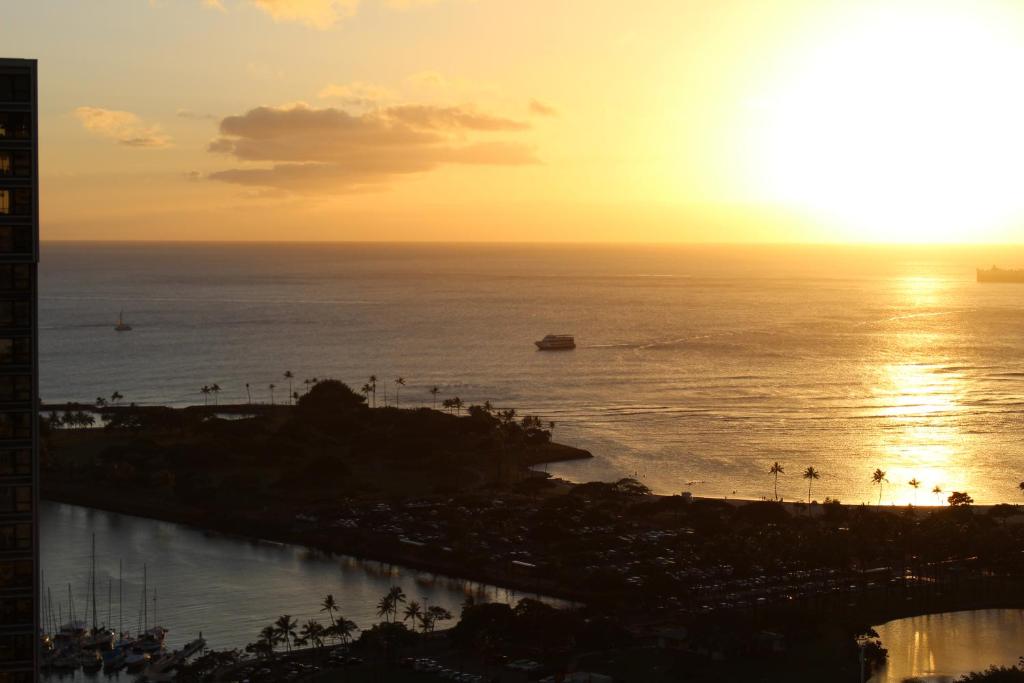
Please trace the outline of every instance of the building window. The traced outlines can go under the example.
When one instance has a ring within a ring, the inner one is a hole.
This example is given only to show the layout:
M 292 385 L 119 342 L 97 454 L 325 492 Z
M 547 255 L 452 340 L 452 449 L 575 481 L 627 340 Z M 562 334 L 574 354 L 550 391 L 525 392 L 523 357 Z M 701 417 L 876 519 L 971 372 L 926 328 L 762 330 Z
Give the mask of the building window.
M 0 189 L 0 215 L 26 216 L 32 213 L 33 206 L 31 189 L 19 188 L 21 189 L 9 190 Z
M 12 102 L 27 103 L 31 101 L 31 86 L 29 74 L 0 74 L 0 102 Z
M 30 550 L 32 546 L 32 533 L 31 524 L 19 522 L 17 523 L 0 523 L 0 551 L 19 551 Z
M 31 228 L 21 228 L 13 226 L 0 226 L 0 253 L 12 253 L 24 254 L 31 253 L 33 244 L 32 237 Z M 4 213 L 0 211 L 0 216 Z
M 0 139 L 28 140 L 31 136 L 30 118 L 28 114 L 23 112 L 0 112 Z
M 29 439 L 32 435 L 32 417 L 30 413 L 24 412 L 0 412 L 0 439 Z
M 0 300 L 0 327 L 13 328 L 28 327 L 31 323 L 31 309 L 30 302 L 18 300 Z M 4 229 L 0 229 L 1 234 Z
M 32 473 L 32 465 L 31 452 L 26 449 L 18 449 L 14 450 L 0 451 L 0 476 L 30 476 Z M 0 579 L 0 585 L 4 585 L 1 577 Z
M 0 152 L 0 177 L 11 177 L 26 178 L 31 176 L 31 157 L 28 152 L 18 151 Z
M 24 337 L 11 338 L 9 337 L 0 337 L 0 365 L 22 365 L 31 363 L 31 339 Z
M 0 264 L 0 290 L 17 291 L 27 291 L 31 290 L 32 276 L 31 266 L 27 264 Z
M 32 560 L 4 560 L 0 562 L 0 585 L 11 588 L 31 588 L 34 574 Z
M 0 513 L 27 513 L 32 511 L 32 487 L 29 485 L 18 485 L 14 486 L 0 486 Z
M 0 375 L 0 402 L 29 402 L 32 398 L 32 381 L 31 376 L 25 375 Z
M 32 661 L 34 653 L 34 638 L 33 634 L 18 634 L 14 635 L 0 636 L 0 661 L 6 662 L 23 661 Z
M 32 620 L 32 599 L 24 597 L 9 598 L 0 599 L 0 626 L 10 626 L 26 624 L 31 624 Z

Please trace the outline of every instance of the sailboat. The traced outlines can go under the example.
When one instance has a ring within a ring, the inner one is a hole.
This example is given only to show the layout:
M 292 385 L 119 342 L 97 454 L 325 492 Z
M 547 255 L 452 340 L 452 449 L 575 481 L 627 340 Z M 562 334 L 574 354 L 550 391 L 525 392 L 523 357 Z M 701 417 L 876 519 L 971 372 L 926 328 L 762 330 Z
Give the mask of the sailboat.
M 119 332 L 127 331 L 131 331 L 132 327 L 123 321 L 123 310 L 119 311 L 118 322 L 114 329 Z

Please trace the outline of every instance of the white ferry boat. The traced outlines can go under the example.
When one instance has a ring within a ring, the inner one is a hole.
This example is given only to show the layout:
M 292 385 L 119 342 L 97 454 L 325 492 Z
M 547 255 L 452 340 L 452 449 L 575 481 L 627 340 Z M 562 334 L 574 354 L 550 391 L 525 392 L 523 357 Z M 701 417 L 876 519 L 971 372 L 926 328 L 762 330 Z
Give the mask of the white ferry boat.
M 575 349 L 576 346 L 573 335 L 554 335 L 550 334 L 545 336 L 542 340 L 534 342 L 539 350 L 568 350 Z

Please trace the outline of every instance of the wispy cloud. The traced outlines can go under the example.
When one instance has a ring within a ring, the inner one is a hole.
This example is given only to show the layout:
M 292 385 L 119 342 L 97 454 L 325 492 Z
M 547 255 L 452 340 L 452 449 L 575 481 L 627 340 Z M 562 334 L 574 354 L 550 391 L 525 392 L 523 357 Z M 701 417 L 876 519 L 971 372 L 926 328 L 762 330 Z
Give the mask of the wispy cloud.
M 357 81 L 347 84 L 328 84 L 317 94 L 320 99 L 337 99 L 349 106 L 365 107 L 378 105 L 384 102 L 397 100 L 398 96 L 396 92 L 387 87 Z
M 212 114 L 196 112 L 192 110 L 183 108 L 179 108 L 176 112 L 176 116 L 180 118 L 192 120 L 216 120 L 218 117 Z
M 87 106 L 75 108 L 73 113 L 86 130 L 96 135 L 114 140 L 125 146 L 145 148 L 165 148 L 171 146 L 173 140 L 166 135 L 158 124 L 146 124 L 133 112 L 106 109 Z
M 529 109 L 530 113 L 541 116 L 554 117 L 559 115 L 558 110 L 553 106 L 535 99 L 531 99 L 529 103 Z
M 363 0 L 235 0 L 255 6 L 271 16 L 277 22 L 297 22 L 314 28 L 325 29 L 355 14 Z M 442 0 L 376 0 L 387 7 L 400 10 L 436 4 Z M 201 0 L 203 5 L 223 12 L 228 12 L 226 0 Z M 154 0 L 150 0 L 151 5 L 158 5 Z
M 425 173 L 447 164 L 498 165 L 519 165 L 539 163 L 531 147 L 517 142 L 490 139 L 493 133 L 511 133 L 528 129 L 527 123 L 478 111 L 471 107 L 437 107 L 425 105 L 392 106 L 357 115 L 339 108 L 314 108 L 300 103 L 283 107 L 261 107 L 221 120 L 221 136 L 210 144 L 210 151 L 229 155 L 242 162 L 270 162 L 271 166 L 236 168 L 209 174 L 212 179 L 249 186 L 284 189 L 296 192 L 323 193 L 349 192 L 388 182 L 401 175 Z

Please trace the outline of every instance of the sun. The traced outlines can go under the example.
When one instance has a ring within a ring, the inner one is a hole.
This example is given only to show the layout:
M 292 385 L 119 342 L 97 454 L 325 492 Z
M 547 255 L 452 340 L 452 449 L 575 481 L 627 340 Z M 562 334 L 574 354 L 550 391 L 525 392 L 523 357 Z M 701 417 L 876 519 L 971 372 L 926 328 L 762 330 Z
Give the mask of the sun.
M 1024 89 L 1018 86 L 1024 68 L 1024 18 L 1010 7 L 979 2 L 895 2 L 857 6 L 806 32 L 814 37 L 796 41 L 755 94 L 748 152 L 755 186 L 763 199 L 807 211 L 824 219 L 851 241 L 954 242 L 997 240 L 1024 211 Z

